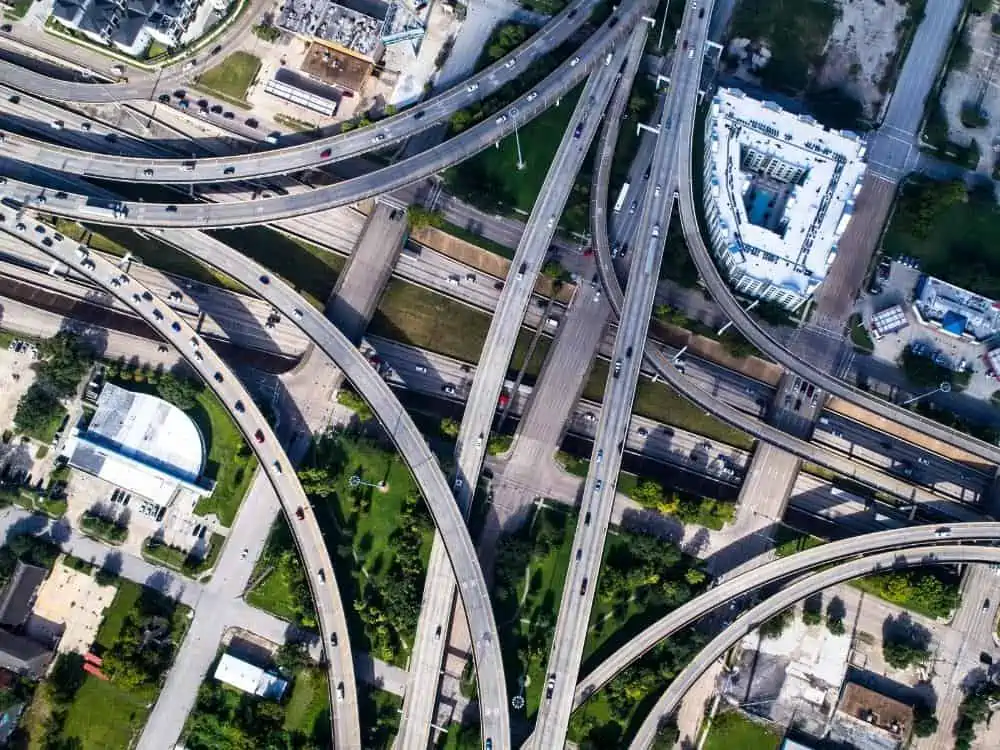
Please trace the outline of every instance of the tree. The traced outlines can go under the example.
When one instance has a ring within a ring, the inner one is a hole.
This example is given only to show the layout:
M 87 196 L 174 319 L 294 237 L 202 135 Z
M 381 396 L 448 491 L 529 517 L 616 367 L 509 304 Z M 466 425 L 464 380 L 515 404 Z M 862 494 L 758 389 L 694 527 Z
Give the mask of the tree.
M 201 389 L 200 385 L 185 377 L 179 377 L 169 372 L 164 372 L 160 377 L 157 384 L 157 391 L 159 396 L 183 411 L 191 410 L 195 405 L 197 397 Z
M 843 635 L 846 631 L 843 619 L 829 616 L 827 618 L 827 627 L 830 633 L 836 636 Z
M 492 456 L 500 455 L 506 452 L 510 449 L 513 439 L 512 435 L 496 434 L 490 436 L 487 445 L 487 452 Z
M 338 402 L 354 412 L 358 420 L 363 423 L 369 421 L 373 418 L 373 414 L 366 401 L 353 391 L 345 387 L 338 392 L 337 397 Z
M 454 418 L 443 418 L 439 425 L 439 431 L 443 436 L 454 439 L 459 435 L 460 425 Z
M 286 642 L 280 646 L 274 656 L 274 662 L 282 671 L 289 675 L 293 674 L 311 663 L 311 660 L 304 644 L 300 642 Z
M 823 618 L 820 612 L 806 608 L 803 608 L 802 615 L 802 622 L 808 626 L 813 626 L 821 624 Z
M 888 664 L 898 669 L 904 669 L 914 664 L 921 664 L 927 659 L 928 652 L 925 646 L 907 638 L 901 637 L 883 638 L 883 657 Z
M 59 418 L 63 408 L 57 395 L 36 381 L 28 389 L 22 396 L 17 405 L 14 417 L 14 422 L 18 430 L 23 433 L 44 434 L 55 419 Z
M 444 220 L 440 212 L 428 209 L 418 205 L 411 205 L 407 210 L 408 221 L 411 230 L 427 227 L 440 227 L 444 225 Z
M 772 639 L 778 639 L 792 621 L 792 611 L 790 608 L 778 613 L 762 624 L 759 629 L 760 635 L 765 638 Z
M 653 742 L 651 746 L 652 750 L 671 750 L 677 743 L 680 737 L 679 729 L 675 717 L 661 719 L 657 727 Z
M 48 681 L 52 696 L 57 703 L 64 704 L 69 704 L 85 680 L 86 674 L 83 669 L 84 661 L 83 657 L 77 652 L 69 652 L 58 655 Z
M 631 498 L 640 504 L 646 507 L 655 507 L 663 501 L 664 495 L 663 487 L 657 482 L 649 479 L 642 479 L 631 493 Z
M 922 702 L 918 702 L 914 707 L 914 717 L 913 730 L 915 735 L 919 737 L 927 737 L 933 735 L 938 730 L 938 720 L 931 709 L 927 705 Z

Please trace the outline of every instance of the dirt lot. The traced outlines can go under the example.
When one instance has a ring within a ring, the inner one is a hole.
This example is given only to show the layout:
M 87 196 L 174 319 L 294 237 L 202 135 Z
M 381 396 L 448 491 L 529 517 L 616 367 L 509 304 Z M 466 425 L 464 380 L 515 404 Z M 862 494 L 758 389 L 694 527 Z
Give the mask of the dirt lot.
M 841 86 L 864 105 L 866 117 L 877 116 L 885 97 L 879 86 L 888 72 L 896 54 L 907 9 L 905 4 L 894 0 L 846 0 L 840 3 L 840 15 L 831 32 L 825 54 L 825 62 L 817 77 L 817 83 L 822 86 Z
M 57 564 L 48 578 L 40 588 L 32 615 L 50 624 L 61 625 L 65 627 L 58 651 L 63 653 L 73 651 L 83 654 L 90 648 L 96 636 L 106 610 L 115 596 L 116 589 L 114 585 L 99 585 L 92 575 L 71 569 L 61 564 Z M 35 621 L 34 627 L 44 627 L 44 623 Z

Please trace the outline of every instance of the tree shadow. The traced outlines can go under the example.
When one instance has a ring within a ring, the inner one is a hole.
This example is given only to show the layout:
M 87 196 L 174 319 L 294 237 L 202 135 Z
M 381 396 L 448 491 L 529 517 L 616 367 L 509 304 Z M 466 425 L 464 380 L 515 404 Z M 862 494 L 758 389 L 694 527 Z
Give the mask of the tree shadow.
M 842 621 L 846 618 L 847 614 L 846 606 L 843 600 L 839 596 L 835 596 L 830 599 L 826 610 L 828 619 Z

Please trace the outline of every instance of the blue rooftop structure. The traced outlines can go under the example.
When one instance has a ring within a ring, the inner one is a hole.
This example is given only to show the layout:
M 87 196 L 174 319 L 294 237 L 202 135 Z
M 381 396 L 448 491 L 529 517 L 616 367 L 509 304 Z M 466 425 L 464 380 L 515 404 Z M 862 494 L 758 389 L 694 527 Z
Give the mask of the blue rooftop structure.
M 966 317 L 954 311 L 948 311 L 944 316 L 941 323 L 943 330 L 948 333 L 958 336 L 962 335 L 967 325 L 967 321 Z

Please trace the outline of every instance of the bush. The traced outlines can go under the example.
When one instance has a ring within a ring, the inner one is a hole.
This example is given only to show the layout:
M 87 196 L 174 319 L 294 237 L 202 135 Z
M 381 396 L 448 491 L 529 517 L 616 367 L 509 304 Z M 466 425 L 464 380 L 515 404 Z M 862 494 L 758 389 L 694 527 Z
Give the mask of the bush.
M 86 532 L 114 543 L 119 543 L 124 542 L 128 534 L 127 526 L 118 524 L 117 522 L 110 521 L 91 511 L 86 511 L 81 518 L 80 527 Z
M 264 22 L 252 27 L 252 33 L 259 38 L 265 41 L 273 43 L 277 41 L 281 36 L 281 30 L 268 23 Z
M 790 608 L 778 613 L 762 624 L 759 629 L 760 634 L 763 638 L 772 639 L 778 639 L 792 621 L 793 613 Z

